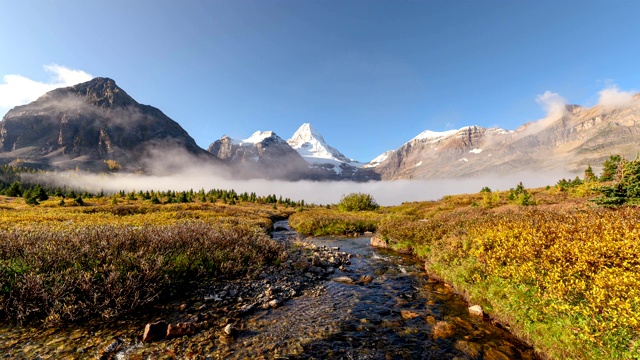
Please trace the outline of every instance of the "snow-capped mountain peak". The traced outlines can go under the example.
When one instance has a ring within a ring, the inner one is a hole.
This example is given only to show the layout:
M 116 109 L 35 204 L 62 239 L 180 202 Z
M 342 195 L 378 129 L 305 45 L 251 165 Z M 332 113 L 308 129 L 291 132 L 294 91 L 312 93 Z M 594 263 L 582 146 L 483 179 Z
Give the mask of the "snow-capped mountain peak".
M 321 134 L 316 131 L 311 125 L 310 123 L 303 123 L 287 142 L 293 147 L 299 146 L 300 147 L 305 143 L 319 144 L 321 145 L 328 146 L 325 141 Z
M 314 164 L 331 164 L 335 165 L 346 164 L 359 167 L 361 164 L 347 157 L 336 149 L 327 144 L 321 134 L 316 131 L 309 123 L 303 123 L 300 127 L 287 142 L 295 150 L 309 163 Z

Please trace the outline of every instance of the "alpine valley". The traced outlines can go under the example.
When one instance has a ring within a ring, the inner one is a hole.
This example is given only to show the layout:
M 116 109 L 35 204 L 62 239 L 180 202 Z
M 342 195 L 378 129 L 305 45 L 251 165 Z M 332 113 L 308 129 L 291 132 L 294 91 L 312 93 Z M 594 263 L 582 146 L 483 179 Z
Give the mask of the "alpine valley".
M 638 150 L 637 140 L 640 133 L 640 96 L 636 95 L 628 103 L 611 106 L 598 105 L 588 108 L 575 105 L 566 106 L 562 112 L 542 120 L 525 124 L 515 130 L 470 126 L 442 132 L 424 131 L 395 150 L 389 150 L 367 163 L 355 161 L 328 144 L 310 124 L 304 123 L 287 141 L 272 131 L 257 131 L 245 139 L 233 139 L 225 135 L 212 143 L 207 150 L 201 149 L 183 128 L 156 108 L 140 104 L 108 78 L 95 78 L 88 82 L 50 91 L 32 103 L 9 110 L 0 123 L 0 163 L 50 170 L 79 169 L 97 172 L 113 170 L 150 173 L 154 170 L 148 159 L 155 154 L 179 153 L 197 161 L 218 166 L 221 172 L 237 178 L 248 178 L 370 181 L 376 180 L 455 178 L 506 174 L 524 171 L 558 171 L 582 173 L 588 165 L 596 166 L 614 153 L 633 158 Z

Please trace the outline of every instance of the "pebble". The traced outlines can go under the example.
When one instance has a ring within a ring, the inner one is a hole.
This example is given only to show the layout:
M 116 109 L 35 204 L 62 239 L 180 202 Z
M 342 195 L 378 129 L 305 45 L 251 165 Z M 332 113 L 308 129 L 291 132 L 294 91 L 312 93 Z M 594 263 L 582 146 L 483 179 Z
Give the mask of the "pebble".
M 236 338 L 238 334 L 238 330 L 231 324 L 227 324 L 224 328 L 223 330 L 225 334 L 225 335 Z
M 352 284 L 355 282 L 350 277 L 344 276 L 340 276 L 342 277 L 337 277 L 332 280 L 335 282 L 348 284 Z
M 482 307 L 479 305 L 474 305 L 468 308 L 470 314 L 476 316 L 482 317 L 484 316 L 484 312 Z

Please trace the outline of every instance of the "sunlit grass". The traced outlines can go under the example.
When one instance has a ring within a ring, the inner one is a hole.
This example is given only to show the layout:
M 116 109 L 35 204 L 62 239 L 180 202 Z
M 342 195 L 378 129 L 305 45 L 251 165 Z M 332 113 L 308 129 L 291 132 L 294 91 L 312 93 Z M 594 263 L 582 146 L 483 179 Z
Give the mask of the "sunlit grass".
M 451 283 L 474 303 L 480 303 L 493 315 L 510 325 L 515 333 L 532 342 L 545 354 L 553 358 L 588 359 L 634 359 L 640 357 L 640 243 L 640 209 L 633 207 L 614 209 L 597 208 L 587 200 L 594 196 L 593 185 L 587 183 L 567 189 L 553 188 L 527 189 L 536 206 L 518 206 L 516 199 L 509 200 L 509 191 L 447 196 L 439 201 L 410 203 L 379 209 L 374 217 L 362 212 L 361 219 L 371 219 L 379 237 L 385 240 L 391 248 L 411 251 L 425 261 L 430 272 Z M 322 209 L 295 215 L 294 227 L 304 229 L 333 229 L 332 221 L 344 222 L 342 213 Z
M 196 202 L 183 204 L 154 205 L 142 200 L 123 200 L 114 205 L 109 197 L 87 199 L 84 206 L 60 205 L 60 198 L 45 200 L 38 206 L 29 206 L 20 198 L 0 197 L 0 317 L 15 321 L 45 320 L 49 325 L 97 316 L 111 318 L 189 288 L 192 281 L 215 281 L 226 278 L 249 275 L 261 270 L 266 265 L 279 262 L 282 247 L 268 237 L 268 231 L 272 228 L 273 220 L 287 217 L 295 209 L 269 204 L 241 203 L 235 205 Z

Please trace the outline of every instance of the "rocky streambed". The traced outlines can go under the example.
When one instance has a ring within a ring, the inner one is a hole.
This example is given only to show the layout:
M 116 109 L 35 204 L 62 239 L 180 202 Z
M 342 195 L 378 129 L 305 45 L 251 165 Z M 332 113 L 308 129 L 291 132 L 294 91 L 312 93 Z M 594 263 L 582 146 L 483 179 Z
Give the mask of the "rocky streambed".
M 505 331 L 493 325 L 482 317 L 471 315 L 464 300 L 445 285 L 428 277 L 421 263 L 408 256 L 370 247 L 370 238 L 347 239 L 314 238 L 297 241 L 297 234 L 289 229 L 285 221 L 275 225 L 274 240 L 288 242 L 288 255 L 279 266 L 267 268 L 255 278 L 202 285 L 189 296 L 175 296 L 176 300 L 109 323 L 95 321 L 75 327 L 43 329 L 35 327 L 0 326 L 0 358 L 35 359 L 83 358 L 116 359 L 240 359 L 251 358 L 328 359 L 534 359 L 535 355 L 532 349 Z

